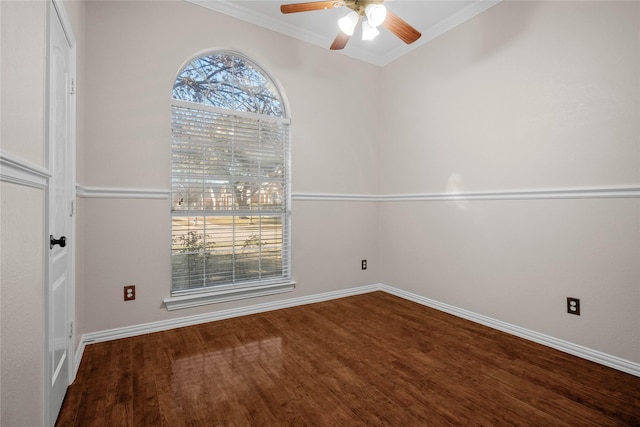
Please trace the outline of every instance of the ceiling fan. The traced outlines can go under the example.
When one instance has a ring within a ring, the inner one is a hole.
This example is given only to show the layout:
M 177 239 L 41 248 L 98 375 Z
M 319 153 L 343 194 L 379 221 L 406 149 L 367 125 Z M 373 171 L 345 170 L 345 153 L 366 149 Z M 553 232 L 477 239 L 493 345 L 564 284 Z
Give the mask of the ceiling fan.
M 339 50 L 344 48 L 352 35 L 359 21 L 363 18 L 362 29 L 362 40 L 371 40 L 379 34 L 377 27 L 382 25 L 407 44 L 411 44 L 421 37 L 421 33 L 414 28 L 383 5 L 384 0 L 334 0 L 330 1 L 318 1 L 281 5 L 280 9 L 283 14 L 321 10 L 345 6 L 353 10 L 338 21 L 340 31 L 330 47 L 331 50 Z

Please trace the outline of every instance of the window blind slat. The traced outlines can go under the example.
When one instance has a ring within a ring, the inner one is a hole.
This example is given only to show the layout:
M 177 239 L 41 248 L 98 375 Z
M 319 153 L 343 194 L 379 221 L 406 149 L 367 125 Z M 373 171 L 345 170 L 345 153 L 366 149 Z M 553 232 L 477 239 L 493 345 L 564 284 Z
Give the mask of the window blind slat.
M 188 108 L 182 103 L 175 103 L 172 108 L 172 237 L 173 291 L 178 292 L 265 280 L 271 281 L 275 278 L 290 279 L 288 242 L 289 218 L 288 204 L 289 198 L 287 180 L 289 132 L 288 122 L 226 113 L 212 109 Z

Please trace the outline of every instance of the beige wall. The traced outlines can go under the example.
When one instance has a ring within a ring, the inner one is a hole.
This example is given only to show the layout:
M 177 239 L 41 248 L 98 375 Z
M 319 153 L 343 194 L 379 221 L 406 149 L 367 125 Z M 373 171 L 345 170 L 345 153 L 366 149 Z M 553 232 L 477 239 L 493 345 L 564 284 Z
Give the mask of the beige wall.
M 385 125 L 382 130 L 381 157 L 381 194 L 445 192 L 454 184 L 459 192 L 632 185 L 640 181 L 639 156 L 638 94 L 640 82 L 638 32 L 638 2 L 585 1 L 581 2 L 507 2 L 500 4 L 384 68 L 383 75 Z
M 41 190 L 3 182 L 0 186 L 0 208 L 2 212 L 0 219 L 1 238 L 0 244 L 0 371 L 2 379 L 0 385 L 0 420 L 3 426 L 37 426 L 43 423 L 44 357 L 43 281 L 44 277 L 43 252 L 44 221 L 43 217 L 44 205 L 44 192 Z
M 0 188 L 0 423 L 4 426 L 36 426 L 43 424 L 44 368 L 43 287 L 44 273 L 44 190 L 2 181 Z M 42 2 L 15 2 L 1 1 L 0 6 L 0 70 L 1 114 L 0 147 L 2 153 L 30 166 L 44 168 L 45 63 L 47 6 Z
M 250 57 L 277 79 L 287 98 L 292 121 L 293 193 L 374 194 L 378 192 L 377 121 L 379 103 L 374 93 L 381 72 L 378 68 L 202 8 L 186 2 L 115 2 L 87 2 L 86 7 L 86 66 L 84 176 L 80 184 L 91 188 L 170 189 L 170 94 L 175 76 L 189 58 L 207 49 L 220 48 L 236 50 Z M 319 293 L 375 283 L 378 277 L 378 216 L 375 202 L 294 200 L 292 221 L 293 251 L 292 270 L 297 286 L 293 293 L 169 312 L 161 304 L 170 291 L 170 204 L 163 200 L 96 198 L 87 197 L 81 201 L 84 217 L 84 304 L 77 309 L 84 310 L 82 332 L 91 332 Z M 136 284 L 136 301 L 122 302 L 122 286 Z M 360 259 L 369 259 L 369 270 L 360 270 Z
M 640 186 L 640 2 L 504 2 L 382 69 L 384 117 L 388 118 L 381 129 L 380 155 L 381 193 L 386 195 L 548 190 Z M 381 282 L 458 307 L 639 363 L 640 359 L 640 203 L 639 199 L 615 199 L 557 200 L 543 197 L 539 200 L 389 201 L 381 203 Z M 565 297 L 581 297 L 582 316 L 566 315 Z
M 0 99 L 2 115 L 2 127 L 0 131 L 0 138 L 2 149 L 36 166 L 44 166 L 45 148 L 43 143 L 45 103 L 45 64 L 43 60 L 46 52 L 46 3 L 40 2 L 2 1 L 1 53 L 2 67 L 2 95 Z M 29 84 L 16 84 L 16 82 L 24 82 Z

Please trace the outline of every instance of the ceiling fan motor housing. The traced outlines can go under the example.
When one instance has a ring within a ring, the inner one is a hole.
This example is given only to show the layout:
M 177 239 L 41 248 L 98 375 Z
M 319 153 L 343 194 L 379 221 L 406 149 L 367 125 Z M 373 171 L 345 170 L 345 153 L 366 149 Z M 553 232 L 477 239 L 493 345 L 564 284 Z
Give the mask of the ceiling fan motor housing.
M 367 6 L 371 4 L 382 4 L 385 0 L 345 0 L 343 5 L 357 12 L 361 16 L 365 16 L 365 11 Z

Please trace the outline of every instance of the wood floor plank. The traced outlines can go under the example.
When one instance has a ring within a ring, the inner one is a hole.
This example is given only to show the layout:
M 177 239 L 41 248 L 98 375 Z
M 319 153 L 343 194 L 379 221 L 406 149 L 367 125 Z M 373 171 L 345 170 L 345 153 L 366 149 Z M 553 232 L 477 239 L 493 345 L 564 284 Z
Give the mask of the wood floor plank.
M 530 406 L 535 407 L 559 420 L 565 422 L 569 425 L 594 426 L 606 426 L 615 425 L 615 422 L 604 414 L 594 410 L 562 395 L 555 393 L 544 387 L 532 383 L 515 376 L 505 371 L 499 371 L 493 375 L 500 380 L 495 386 L 497 390 L 510 395 Z
M 91 345 L 86 348 L 76 381 L 69 387 L 57 426 L 343 426 L 407 426 L 411 425 L 538 426 L 597 425 L 640 426 L 640 379 L 382 292 L 378 292 Z

